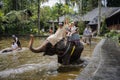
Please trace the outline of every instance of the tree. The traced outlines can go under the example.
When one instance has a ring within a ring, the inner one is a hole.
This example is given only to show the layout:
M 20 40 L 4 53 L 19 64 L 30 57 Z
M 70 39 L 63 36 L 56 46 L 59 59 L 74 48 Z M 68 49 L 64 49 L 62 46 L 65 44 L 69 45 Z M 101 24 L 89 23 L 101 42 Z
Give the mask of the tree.
M 72 7 L 71 9 L 68 5 L 64 5 L 60 3 L 56 3 L 55 6 L 52 7 L 52 13 L 53 17 L 52 15 L 54 21 L 55 18 L 56 20 L 56 16 L 59 22 L 59 17 L 64 15 L 67 14 L 73 14 L 74 12 Z M 53 16 L 53 14 L 54 14 L 54 15 Z
M 40 7 L 41 3 L 48 1 L 49 0 L 37 0 L 38 2 L 38 34 L 40 34 Z
M 95 1 L 97 0 L 70 0 L 69 3 L 70 4 L 73 6 L 75 6 L 75 3 L 78 7 L 78 12 L 81 16 L 82 15 L 95 8 L 98 6 L 98 2 L 97 1 L 99 0 Z M 68 1 L 69 0 L 67 0 L 67 1 Z
M 1 0 L 0 5 L 0 10 L 3 6 L 3 2 Z
M 78 12 L 81 16 L 82 14 L 82 4 L 83 0 L 71 0 L 72 5 L 74 6 L 76 3 L 78 6 Z
M 40 0 L 38 0 L 38 34 L 40 34 Z
M 16 11 L 20 10 L 29 9 L 30 5 L 31 6 L 30 2 L 34 3 L 35 5 L 34 1 L 35 2 L 34 0 L 2 0 L 4 5 L 4 9 L 3 7 L 4 11 L 5 14 L 11 11 L 12 10 L 18 10 Z
M 69 5 L 70 4 L 70 0 L 65 0 L 65 5 Z
M 107 0 L 107 6 L 110 7 L 120 7 L 120 0 Z
M 98 0 L 83 0 L 83 8 L 82 6 L 83 10 L 83 13 L 85 13 L 92 10 L 93 9 L 97 7 L 98 7 Z

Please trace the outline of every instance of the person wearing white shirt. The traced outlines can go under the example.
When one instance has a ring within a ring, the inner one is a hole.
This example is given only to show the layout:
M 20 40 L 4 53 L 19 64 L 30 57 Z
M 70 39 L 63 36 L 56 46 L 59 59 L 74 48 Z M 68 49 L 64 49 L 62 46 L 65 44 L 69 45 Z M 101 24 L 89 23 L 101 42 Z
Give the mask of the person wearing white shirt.
M 12 50 L 16 50 L 18 47 L 18 46 L 14 41 L 11 46 Z
M 17 37 L 14 35 L 12 35 L 12 36 L 14 40 L 14 41 L 20 49 L 22 49 L 20 41 L 19 41 L 18 37 Z
M 13 41 L 10 49 L 3 50 L 2 53 L 9 52 L 13 51 L 18 49 L 18 45 L 14 42 Z

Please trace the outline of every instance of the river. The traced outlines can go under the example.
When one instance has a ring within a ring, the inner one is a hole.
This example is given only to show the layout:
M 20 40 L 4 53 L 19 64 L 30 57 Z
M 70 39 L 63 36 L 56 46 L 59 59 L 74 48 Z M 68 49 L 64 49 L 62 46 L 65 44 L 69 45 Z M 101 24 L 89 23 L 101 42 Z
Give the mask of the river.
M 21 44 L 22 42 L 22 47 L 25 47 L 25 50 L 18 52 L 12 52 L 8 54 L 4 53 L 0 54 L 0 79 L 5 80 L 74 80 L 80 73 L 84 68 L 84 66 L 68 66 L 64 67 L 57 63 L 57 57 L 56 55 L 52 56 L 43 56 L 43 53 L 37 54 L 36 54 L 32 52 L 27 48 L 29 40 L 29 38 L 20 38 Z M 95 39 L 92 40 L 92 45 L 85 45 L 85 48 L 82 54 L 81 58 L 83 58 L 88 61 L 90 60 L 93 50 L 95 46 L 99 40 Z M 0 43 L 0 50 L 10 47 L 12 40 L 11 38 L 1 38 Z M 36 38 L 33 46 L 36 47 L 40 45 L 46 39 L 42 38 Z

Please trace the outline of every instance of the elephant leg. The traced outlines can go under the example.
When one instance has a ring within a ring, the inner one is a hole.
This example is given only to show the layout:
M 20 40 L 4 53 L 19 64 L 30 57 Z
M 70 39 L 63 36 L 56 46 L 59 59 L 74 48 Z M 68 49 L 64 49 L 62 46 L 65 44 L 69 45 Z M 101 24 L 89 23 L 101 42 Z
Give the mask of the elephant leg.
M 69 65 L 70 63 L 70 57 L 71 57 L 70 53 L 67 53 L 67 54 L 63 56 L 62 63 L 64 65 Z
M 70 61 L 71 63 L 69 64 L 81 64 L 83 61 L 80 59 L 82 51 L 83 51 L 84 47 L 80 42 L 79 45 L 77 44 L 74 52 L 72 56 L 71 57 Z
M 67 65 L 70 64 L 71 53 L 73 46 L 73 44 L 69 43 L 68 49 L 67 53 L 63 56 L 63 65 Z
M 86 43 L 86 37 L 84 37 L 84 43 Z
M 59 57 L 58 55 L 58 63 L 62 64 L 62 57 Z
M 91 37 L 89 37 L 89 43 L 91 46 Z

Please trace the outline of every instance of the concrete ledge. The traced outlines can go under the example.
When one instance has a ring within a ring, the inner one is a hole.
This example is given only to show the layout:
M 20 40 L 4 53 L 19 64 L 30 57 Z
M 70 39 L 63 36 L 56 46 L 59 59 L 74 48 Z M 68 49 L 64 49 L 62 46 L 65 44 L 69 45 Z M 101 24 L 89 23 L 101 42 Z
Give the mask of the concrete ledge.
M 97 45 L 94 50 L 93 53 L 93 55 L 90 62 L 86 67 L 79 75 L 76 79 L 77 80 L 120 80 L 120 46 L 118 46 L 118 45 L 114 40 L 108 39 L 102 39 Z

